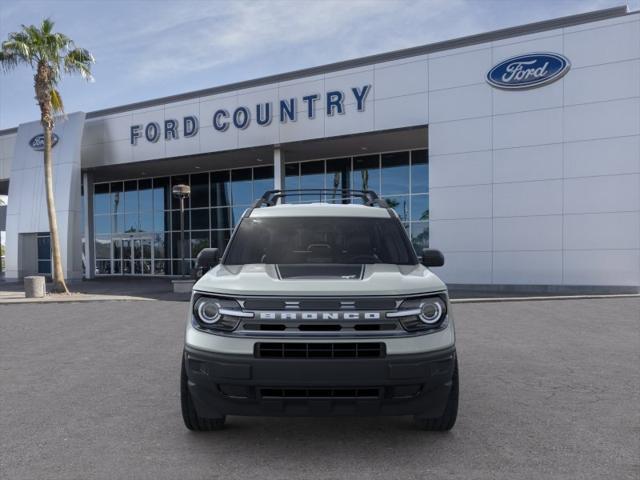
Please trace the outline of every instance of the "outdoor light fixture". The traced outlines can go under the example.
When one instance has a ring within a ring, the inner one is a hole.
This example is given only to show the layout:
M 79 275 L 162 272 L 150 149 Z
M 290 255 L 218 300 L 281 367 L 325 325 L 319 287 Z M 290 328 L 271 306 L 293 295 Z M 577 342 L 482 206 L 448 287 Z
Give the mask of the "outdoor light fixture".
M 180 246 L 182 260 L 181 261 L 181 266 L 180 271 L 181 277 L 185 277 L 185 256 L 184 223 L 184 204 L 185 200 L 189 198 L 191 192 L 189 185 L 179 184 L 172 187 L 172 193 L 174 197 L 180 200 L 180 214 L 181 248 Z

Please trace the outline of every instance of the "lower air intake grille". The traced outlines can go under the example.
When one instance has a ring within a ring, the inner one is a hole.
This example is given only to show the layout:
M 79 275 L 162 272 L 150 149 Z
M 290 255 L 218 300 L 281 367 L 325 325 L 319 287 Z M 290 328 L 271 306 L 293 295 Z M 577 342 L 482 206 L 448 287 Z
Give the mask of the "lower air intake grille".
M 255 356 L 261 358 L 289 358 L 310 359 L 325 358 L 323 359 L 344 358 L 381 358 L 385 356 L 385 347 L 384 343 L 257 343 L 255 347 Z
M 260 394 L 262 398 L 379 398 L 381 395 L 381 389 L 377 388 L 305 388 L 301 389 L 297 388 L 260 388 Z

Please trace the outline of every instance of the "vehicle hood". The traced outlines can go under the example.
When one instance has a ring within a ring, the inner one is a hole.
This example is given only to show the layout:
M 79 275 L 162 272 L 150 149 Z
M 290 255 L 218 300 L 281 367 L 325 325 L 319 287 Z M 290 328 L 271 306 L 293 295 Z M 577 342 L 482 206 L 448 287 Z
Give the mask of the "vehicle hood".
M 218 265 L 203 276 L 193 287 L 196 291 L 225 294 L 237 296 L 267 295 L 306 296 L 341 296 L 358 295 L 363 296 L 419 294 L 445 290 L 446 286 L 436 275 L 422 265 L 403 265 L 381 264 L 364 265 L 360 274 L 356 279 L 349 275 L 345 278 L 334 272 L 325 275 L 291 276 L 283 278 L 277 265 L 263 264 L 250 264 L 241 266 Z

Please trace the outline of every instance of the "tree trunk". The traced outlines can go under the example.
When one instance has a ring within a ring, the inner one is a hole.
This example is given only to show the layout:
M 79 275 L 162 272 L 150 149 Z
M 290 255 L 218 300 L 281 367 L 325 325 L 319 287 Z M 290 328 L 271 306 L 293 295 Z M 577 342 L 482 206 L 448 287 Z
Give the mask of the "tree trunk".
M 69 293 L 68 289 L 66 285 L 63 272 L 57 221 L 53 188 L 52 160 L 51 158 L 52 128 L 45 125 L 44 130 L 45 143 L 44 158 L 45 184 L 47 203 L 47 208 L 49 223 L 52 253 L 53 271 L 53 292 L 61 292 Z
M 51 100 L 51 69 L 45 63 L 39 62 L 35 79 L 35 92 L 41 112 L 41 123 L 44 129 L 44 167 L 45 185 L 52 255 L 53 292 L 69 293 L 64 277 L 61 255 L 53 188 L 52 157 L 52 133 L 54 121 L 53 114 L 53 108 Z

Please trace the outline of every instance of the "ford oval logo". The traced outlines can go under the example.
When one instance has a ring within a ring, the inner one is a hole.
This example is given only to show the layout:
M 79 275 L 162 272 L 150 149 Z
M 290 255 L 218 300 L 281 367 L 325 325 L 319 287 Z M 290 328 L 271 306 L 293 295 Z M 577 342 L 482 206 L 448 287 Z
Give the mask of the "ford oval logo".
M 44 134 L 38 134 L 33 137 L 29 142 L 29 144 L 34 150 L 39 151 L 44 151 L 45 147 Z M 52 132 L 51 144 L 52 148 L 58 143 L 59 139 L 58 135 Z
M 550 53 L 533 53 L 510 58 L 501 62 L 490 70 L 487 75 L 487 82 L 496 88 L 507 89 L 525 89 L 539 87 L 552 82 L 560 78 L 567 73 L 570 67 L 570 63 L 568 59 L 560 54 Z

